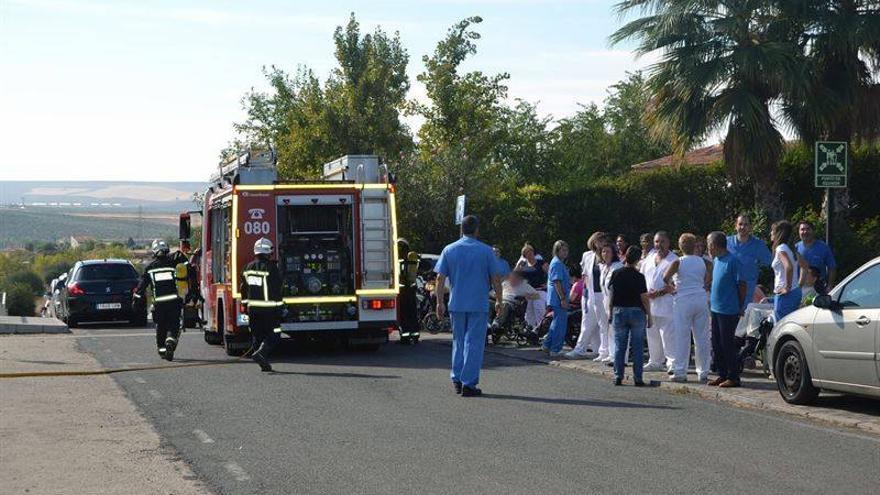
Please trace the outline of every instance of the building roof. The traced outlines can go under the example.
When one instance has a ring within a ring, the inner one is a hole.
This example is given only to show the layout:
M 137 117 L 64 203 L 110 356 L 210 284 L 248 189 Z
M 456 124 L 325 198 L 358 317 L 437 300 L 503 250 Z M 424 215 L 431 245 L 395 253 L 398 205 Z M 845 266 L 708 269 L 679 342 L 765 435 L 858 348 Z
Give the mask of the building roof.
M 678 157 L 671 155 L 656 159 L 632 165 L 631 168 L 634 171 L 645 171 L 658 169 L 678 165 L 706 165 L 722 161 L 723 159 L 723 144 L 716 144 L 710 146 L 694 150 L 687 153 L 682 157 Z

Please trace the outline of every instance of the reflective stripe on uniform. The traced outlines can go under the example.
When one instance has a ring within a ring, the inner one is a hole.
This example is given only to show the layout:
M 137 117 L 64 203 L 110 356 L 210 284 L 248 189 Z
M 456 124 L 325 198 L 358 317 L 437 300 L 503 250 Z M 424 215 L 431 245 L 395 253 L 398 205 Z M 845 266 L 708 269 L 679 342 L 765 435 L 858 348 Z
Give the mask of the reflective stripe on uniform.
M 169 295 L 157 297 L 154 298 L 154 301 L 158 302 L 162 302 L 167 301 L 179 299 L 178 295 L 176 294 L 171 294 L 173 295 Z
M 274 327 L 273 332 L 279 334 L 282 332 L 282 329 L 280 328 L 275 328 Z
M 245 270 L 244 272 L 243 270 L 243 275 L 247 276 L 248 275 L 253 275 L 258 276 L 265 277 L 269 276 L 269 272 L 265 271 L 251 270 Z
M 281 307 L 284 303 L 280 301 L 260 301 L 254 300 L 252 301 L 248 301 L 247 303 L 249 307 Z

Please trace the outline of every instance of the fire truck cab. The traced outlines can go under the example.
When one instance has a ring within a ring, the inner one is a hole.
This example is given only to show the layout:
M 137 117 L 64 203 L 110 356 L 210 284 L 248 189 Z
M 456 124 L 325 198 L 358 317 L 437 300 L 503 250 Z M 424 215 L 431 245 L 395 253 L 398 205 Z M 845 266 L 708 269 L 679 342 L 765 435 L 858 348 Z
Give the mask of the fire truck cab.
M 395 187 L 389 180 L 388 168 L 374 155 L 347 155 L 324 165 L 322 180 L 311 182 L 278 182 L 274 151 L 245 153 L 222 165 L 212 178 L 204 199 L 200 290 L 204 299 L 205 341 L 223 345 L 228 354 L 238 354 L 250 348 L 248 317 L 241 304 L 240 279 L 243 267 L 252 259 L 254 242 L 262 237 L 270 238 L 275 248 L 272 256 L 278 264 L 283 280 L 284 315 L 281 329 L 288 337 L 307 339 L 335 339 L 354 346 L 377 349 L 397 326 L 398 265 Z

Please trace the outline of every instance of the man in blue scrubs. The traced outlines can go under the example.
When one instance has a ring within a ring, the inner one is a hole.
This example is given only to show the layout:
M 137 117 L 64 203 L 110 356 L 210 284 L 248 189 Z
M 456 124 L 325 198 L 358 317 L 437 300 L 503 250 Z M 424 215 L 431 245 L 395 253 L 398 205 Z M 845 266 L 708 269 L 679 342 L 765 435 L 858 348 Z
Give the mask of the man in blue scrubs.
M 449 279 L 451 287 L 449 309 L 453 332 L 452 367 L 450 376 L 456 392 L 465 397 L 480 396 L 482 391 L 477 387 L 487 334 L 490 284 L 494 287 L 496 295 L 496 312 L 501 312 L 502 291 L 499 262 L 491 247 L 479 241 L 479 221 L 476 216 L 470 215 L 463 219 L 461 227 L 461 239 L 445 247 L 434 269 L 437 274 L 437 315 L 442 318 L 446 314 L 445 297 L 445 280 Z
M 752 236 L 752 223 L 751 218 L 747 213 L 742 213 L 736 219 L 736 234 L 727 236 L 727 250 L 738 259 L 741 271 L 741 280 L 745 282 L 747 287 L 743 308 L 752 301 L 759 273 L 759 268 L 763 266 L 769 266 L 772 260 L 771 252 L 764 241 Z
M 796 249 L 799 256 L 804 258 L 808 266 L 818 268 L 820 275 L 824 281 L 828 290 L 832 289 L 836 276 L 836 261 L 830 248 L 826 243 L 815 238 L 814 226 L 808 221 L 801 221 L 798 226 L 801 241 L 796 244 Z

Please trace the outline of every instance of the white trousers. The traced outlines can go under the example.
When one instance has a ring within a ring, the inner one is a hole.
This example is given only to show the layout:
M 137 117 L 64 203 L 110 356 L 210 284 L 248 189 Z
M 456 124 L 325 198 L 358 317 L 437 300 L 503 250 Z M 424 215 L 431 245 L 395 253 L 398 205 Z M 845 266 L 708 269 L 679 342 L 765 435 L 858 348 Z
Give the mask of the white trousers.
M 666 359 L 670 359 L 669 353 L 665 350 L 673 347 L 670 341 L 667 348 L 667 341 L 672 335 L 672 318 L 668 316 L 656 316 L 652 314 L 652 325 L 646 329 L 649 355 L 649 360 L 648 365 L 652 365 L 663 366 Z M 671 366 L 672 362 L 667 364 Z
M 686 376 L 690 355 L 690 345 L 692 336 L 694 341 L 697 378 L 702 379 L 708 377 L 711 357 L 711 339 L 708 322 L 710 317 L 703 293 L 685 296 L 676 296 L 673 305 L 673 318 L 677 341 L 675 346 L 673 370 L 676 376 Z
M 587 349 L 591 349 L 595 352 L 600 352 L 601 344 L 601 333 L 602 331 L 601 322 L 604 321 L 607 327 L 607 316 L 605 313 L 603 301 L 601 294 L 596 294 L 593 298 L 588 300 L 586 297 L 582 297 L 582 306 L 583 310 L 582 314 L 581 329 L 577 343 L 574 350 L 577 354 L 587 354 Z M 593 299 L 599 299 L 599 309 L 594 308 Z
M 526 323 L 535 329 L 543 320 L 546 313 L 547 291 L 539 291 L 540 298 L 528 301 L 526 310 L 525 319 Z

